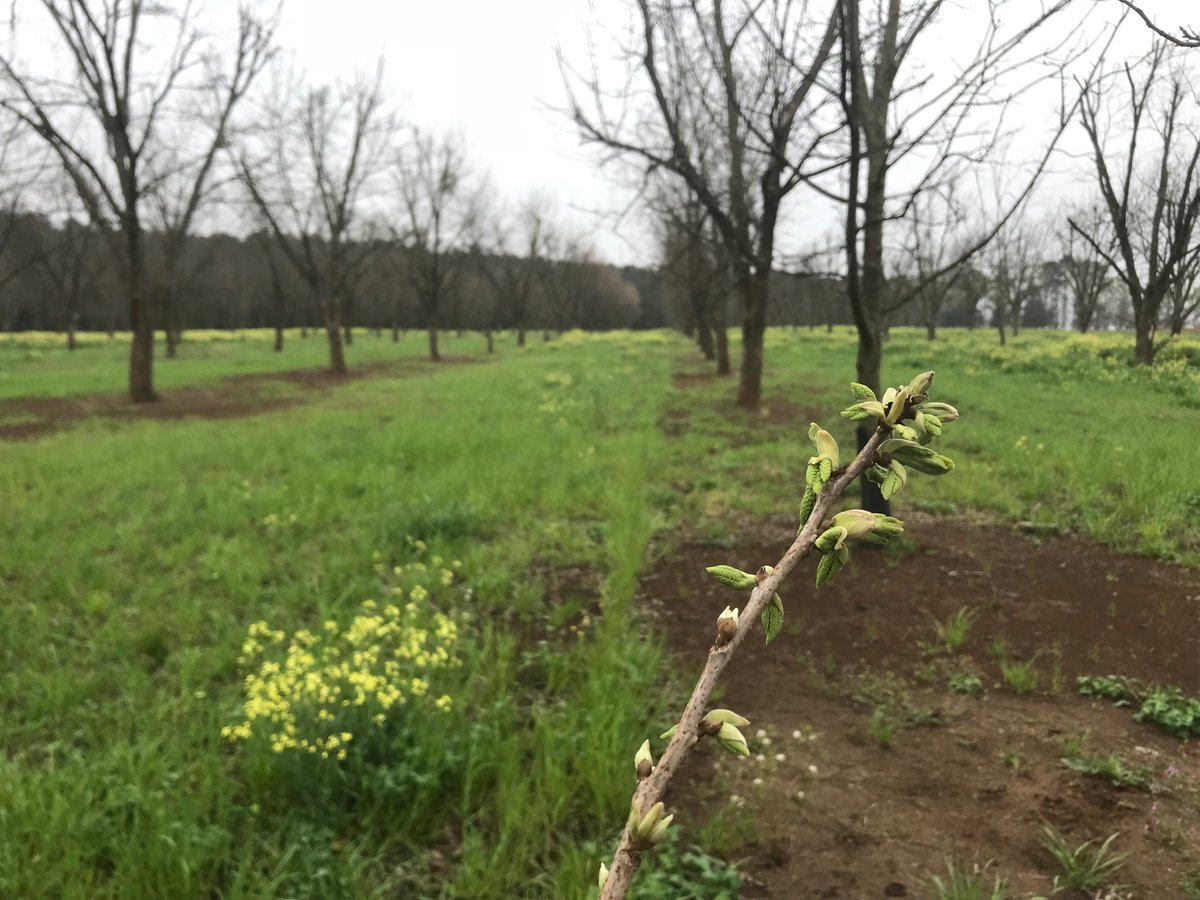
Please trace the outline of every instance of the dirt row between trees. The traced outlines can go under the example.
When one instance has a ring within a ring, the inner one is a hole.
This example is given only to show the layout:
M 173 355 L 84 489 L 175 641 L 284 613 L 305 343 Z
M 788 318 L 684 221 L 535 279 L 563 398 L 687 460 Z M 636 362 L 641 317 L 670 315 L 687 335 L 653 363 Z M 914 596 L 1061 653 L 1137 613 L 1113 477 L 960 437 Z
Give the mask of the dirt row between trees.
M 416 359 L 371 363 L 354 367 L 346 374 L 336 375 L 324 369 L 304 369 L 230 376 L 200 385 L 159 391 L 160 399 L 155 403 L 135 404 L 124 394 L 85 394 L 60 397 L 22 397 L 0 400 L 0 441 L 33 439 L 70 426 L 84 419 L 103 418 L 115 423 L 143 419 L 172 420 L 194 417 L 216 419 L 249 416 L 294 407 L 326 394 L 337 387 L 360 379 L 435 372 L 440 365 L 482 362 L 480 357 L 444 356 L 439 363 Z
M 806 560 L 786 584 L 786 629 L 769 649 L 755 636 L 728 667 L 721 703 L 751 718 L 754 756 L 742 762 L 705 746 L 672 798 L 692 824 L 716 817 L 727 823 L 732 858 L 744 857 L 753 888 L 745 896 L 808 898 L 922 897 L 925 873 L 944 871 L 946 857 L 991 867 L 1009 879 L 1011 889 L 1049 897 L 1053 863 L 1041 844 L 1044 824 L 1051 824 L 1075 844 L 1119 832 L 1115 847 L 1130 854 L 1118 880 L 1134 888 L 1120 897 L 1181 897 L 1180 875 L 1200 865 L 1200 755 L 1194 746 L 1132 719 L 1131 711 L 1077 696 L 1074 678 L 1086 674 L 1120 674 L 1200 692 L 1200 573 L 1061 537 L 1038 543 L 999 527 L 984 527 L 904 512 L 907 534 L 917 544 L 905 554 L 856 549 L 851 567 L 819 592 L 813 586 L 815 559 Z M 724 562 L 748 570 L 775 562 L 789 543 L 796 524 L 777 520 L 745 534 L 732 548 L 689 541 L 667 553 L 640 584 L 641 601 L 654 609 L 686 676 L 700 671 L 720 609 L 738 598 L 704 574 L 705 566 Z M 1147 770 L 1153 791 L 1121 788 L 1063 765 L 1063 740 L 1084 737 L 1087 752 L 1116 753 L 1129 765 Z M 995 638 L 1004 639 L 1007 658 L 1026 660 L 1037 654 L 1039 691 L 1020 697 L 1002 684 Z M 936 643 L 935 624 L 965 606 L 977 612 L 965 644 L 957 654 L 935 654 L 921 648 Z M 876 706 L 921 725 L 897 730 L 891 748 L 879 747 L 866 726 Z M 976 674 L 984 687 L 979 696 L 952 693 L 945 684 L 949 671 Z M 749 813 L 758 830 L 740 842 L 735 821 Z

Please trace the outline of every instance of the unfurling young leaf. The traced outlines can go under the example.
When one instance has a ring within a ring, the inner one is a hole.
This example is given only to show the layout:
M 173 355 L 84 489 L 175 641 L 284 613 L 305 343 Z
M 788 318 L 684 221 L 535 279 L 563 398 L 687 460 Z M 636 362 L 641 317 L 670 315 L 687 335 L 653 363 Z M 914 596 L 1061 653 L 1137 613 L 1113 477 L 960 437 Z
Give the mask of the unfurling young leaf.
M 881 493 L 885 500 L 889 500 L 905 486 L 907 478 L 907 471 L 901 463 L 893 460 L 890 465 L 886 475 L 880 484 Z
M 823 554 L 817 569 L 816 580 L 816 586 L 819 588 L 829 581 L 844 566 L 844 560 L 841 555 L 835 552 Z
M 809 518 L 815 505 L 817 497 L 817 492 L 809 485 L 806 489 L 802 499 L 800 513 L 800 526 L 798 531 L 803 529 Z
M 877 401 L 878 399 L 874 391 L 869 387 L 859 383 L 851 383 L 850 388 L 857 402 L 870 401 Z
M 764 608 L 761 619 L 765 635 L 765 643 L 769 645 L 782 628 L 784 617 L 784 609 L 780 596 L 776 593 L 769 604 Z

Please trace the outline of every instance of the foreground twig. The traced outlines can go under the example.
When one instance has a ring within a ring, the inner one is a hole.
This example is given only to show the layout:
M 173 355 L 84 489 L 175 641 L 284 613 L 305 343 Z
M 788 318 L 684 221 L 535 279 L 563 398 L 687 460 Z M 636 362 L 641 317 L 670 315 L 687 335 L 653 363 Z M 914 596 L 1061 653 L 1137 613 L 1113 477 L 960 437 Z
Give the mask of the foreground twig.
M 917 377 L 909 387 L 887 391 L 881 404 L 870 391 L 855 384 L 855 392 L 861 402 L 842 413 L 850 418 L 878 417 L 878 426 L 866 445 L 846 467 L 836 470 L 837 447 L 830 435 L 813 426 L 821 456 L 810 460 L 809 486 L 804 505 L 811 508 L 796 538 L 772 570 L 765 566 L 755 577 L 726 567 L 716 567 L 746 578 L 747 583 L 719 578 L 734 587 L 755 586 L 741 615 L 729 610 L 718 619 L 718 633 L 704 667 L 664 753 L 654 766 L 646 743 L 634 761 L 640 781 L 633 795 L 630 815 L 610 867 L 602 867 L 600 900 L 615 900 L 625 897 L 640 863 L 641 855 L 663 837 L 672 817 L 663 818 L 660 804 L 670 782 L 696 743 L 706 735 L 719 736 L 724 744 L 744 755 L 746 751 L 744 740 L 734 727 L 728 734 L 737 736 L 730 741 L 717 718 L 706 711 L 719 676 L 760 617 L 776 597 L 778 587 L 799 562 L 816 547 L 827 555 L 818 574 L 818 584 L 836 572 L 845 556 L 843 542 L 846 537 L 864 537 L 874 527 L 862 523 L 876 518 L 862 510 L 844 513 L 832 522 L 828 517 L 834 505 L 855 479 L 873 469 L 872 480 L 896 479 L 888 495 L 895 492 L 907 477 L 904 463 L 930 475 L 951 470 L 953 463 L 923 446 L 941 431 L 941 420 L 951 421 L 958 413 L 946 404 L 924 404 L 932 372 Z M 813 485 L 822 464 L 831 454 L 833 458 L 825 468 L 825 476 Z M 905 419 L 915 419 L 921 433 L 902 423 Z M 824 564 L 836 556 L 839 561 L 832 567 Z M 921 413 L 922 404 L 935 412 Z M 775 633 L 768 627 L 768 641 Z

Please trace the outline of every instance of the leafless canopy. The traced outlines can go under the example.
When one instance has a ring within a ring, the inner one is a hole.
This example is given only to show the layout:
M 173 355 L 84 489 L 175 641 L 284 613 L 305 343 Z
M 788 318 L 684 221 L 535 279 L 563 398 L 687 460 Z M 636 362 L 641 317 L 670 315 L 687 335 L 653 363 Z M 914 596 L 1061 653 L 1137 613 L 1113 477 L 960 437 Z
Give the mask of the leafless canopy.
M 7 89 L 0 102 L 49 146 L 95 227 L 120 235 L 133 334 L 129 387 L 133 400 L 154 400 L 152 377 L 153 337 L 151 298 L 146 294 L 144 232 L 149 214 L 147 200 L 173 183 L 178 199 L 169 225 L 185 234 L 206 193 L 216 155 L 225 145 L 231 113 L 271 54 L 274 16 L 260 17 L 249 6 L 241 9 L 233 62 L 219 68 L 211 62 L 225 57 L 210 45 L 189 2 L 178 3 L 141 0 L 40 0 L 55 44 L 64 51 L 74 72 L 71 79 L 40 73 L 17 60 L 12 44 L 0 54 L 0 78 Z M 189 145 L 201 148 L 195 158 L 168 143 L 169 124 L 194 117 L 199 97 L 215 98 L 209 113 L 190 133 Z
M 775 248 L 776 226 L 785 197 L 820 171 L 814 152 L 837 126 L 819 113 L 825 97 L 817 88 L 819 76 L 830 59 L 837 35 L 836 2 L 821 3 L 825 16 L 816 15 L 806 0 L 742 1 L 680 4 L 668 0 L 636 0 L 634 31 L 622 49 L 629 69 L 627 82 L 617 92 L 602 83 L 596 69 L 588 74 L 564 67 L 571 102 L 570 113 L 585 141 L 598 144 L 647 173 L 664 171 L 683 181 L 702 205 L 726 247 L 735 285 L 743 304 L 743 358 L 738 401 L 753 408 L 759 404 L 767 293 Z
M 375 181 L 385 168 L 397 125 L 385 102 L 381 65 L 370 75 L 361 75 L 352 82 L 300 90 L 293 75 L 282 75 L 273 99 L 265 104 L 263 133 L 238 155 L 238 171 L 257 216 L 274 237 L 276 244 L 317 297 L 325 322 L 333 372 L 346 371 L 340 331 L 368 259 L 380 246 L 368 209 Z
M 1196 91 L 1186 66 L 1160 40 L 1141 63 L 1122 65 L 1087 87 L 1079 117 L 1088 139 L 1096 184 L 1108 216 L 1103 233 L 1091 228 L 1085 220 L 1071 218 L 1070 225 L 1111 268 L 1127 291 L 1133 311 L 1135 334 L 1135 363 L 1152 364 L 1157 351 L 1155 340 L 1161 306 L 1175 284 L 1196 264 L 1200 248 L 1200 133 L 1188 114 L 1196 105 Z M 1118 129 L 1122 138 L 1115 142 L 1110 136 Z M 1141 149 L 1144 142 L 1149 144 L 1150 157 Z

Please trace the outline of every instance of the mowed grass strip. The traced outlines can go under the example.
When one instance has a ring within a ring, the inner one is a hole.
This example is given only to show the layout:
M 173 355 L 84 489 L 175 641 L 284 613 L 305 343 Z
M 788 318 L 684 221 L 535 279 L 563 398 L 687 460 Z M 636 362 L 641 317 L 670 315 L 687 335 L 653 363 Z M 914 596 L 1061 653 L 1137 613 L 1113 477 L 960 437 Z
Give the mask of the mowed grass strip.
M 665 450 L 658 426 L 678 338 L 567 338 L 489 365 L 448 366 L 428 378 L 371 378 L 343 385 L 313 404 L 243 419 L 84 426 L 32 442 L 0 444 L 4 528 L 0 530 L 0 791 L 0 897 L 115 897 L 585 896 L 598 856 L 625 818 L 631 753 L 666 702 L 661 655 L 631 615 L 630 597 L 647 542 L 662 520 L 648 500 Z M 244 748 L 220 737 L 221 727 L 240 719 L 242 643 L 249 625 L 261 619 L 289 632 L 347 618 L 382 590 L 377 566 L 403 562 L 410 536 L 447 560 L 461 560 L 460 637 L 464 665 L 444 687 L 455 697 L 451 713 L 412 712 L 413 743 L 431 760 L 429 772 L 380 770 L 378 791 L 368 796 L 289 795 L 287 804 L 262 790 Z
M 0 400 L 21 397 L 65 397 L 84 394 L 121 394 L 127 390 L 129 345 L 127 333 L 117 333 L 113 338 L 97 333 L 80 334 L 78 350 L 67 352 L 64 336 L 47 332 L 25 333 L 0 334 Z M 176 358 L 167 360 L 162 340 L 157 341 L 154 375 L 156 389 L 165 390 L 203 384 L 234 376 L 329 368 L 328 342 L 322 329 L 310 329 L 304 338 L 298 329 L 286 329 L 283 351 L 273 351 L 274 333 L 272 329 L 250 329 L 238 332 L 203 330 L 185 332 Z M 388 329 L 379 334 L 357 328 L 352 344 L 344 349 L 351 374 L 364 365 L 427 359 L 428 347 L 424 331 L 407 331 L 394 343 Z M 441 351 L 445 355 L 486 357 L 486 341 L 477 333 L 443 332 Z M 505 333 L 495 335 L 497 351 L 501 354 L 515 346 L 515 338 Z

